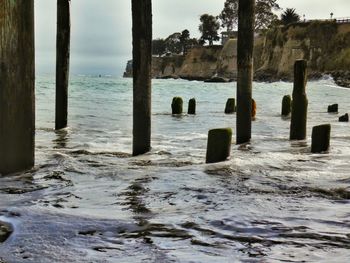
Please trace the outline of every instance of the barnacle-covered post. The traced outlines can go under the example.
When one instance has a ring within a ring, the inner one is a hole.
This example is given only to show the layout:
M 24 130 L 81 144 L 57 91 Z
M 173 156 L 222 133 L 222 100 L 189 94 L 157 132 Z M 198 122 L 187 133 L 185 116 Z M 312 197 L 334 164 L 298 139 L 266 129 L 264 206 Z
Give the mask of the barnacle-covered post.
M 34 164 L 34 144 L 35 122 L 35 106 L 34 83 L 35 76 L 34 51 L 34 0 L 1 0 L 0 3 L 0 174 L 7 174 L 31 168 Z

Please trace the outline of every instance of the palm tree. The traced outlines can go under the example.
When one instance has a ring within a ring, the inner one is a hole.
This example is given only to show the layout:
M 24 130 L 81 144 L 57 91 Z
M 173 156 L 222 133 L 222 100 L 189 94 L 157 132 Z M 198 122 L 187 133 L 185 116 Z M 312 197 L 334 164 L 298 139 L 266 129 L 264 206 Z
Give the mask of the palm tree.
M 287 25 L 291 23 L 299 22 L 300 20 L 300 16 L 296 13 L 294 8 L 288 8 L 282 13 L 281 18 L 282 24 Z

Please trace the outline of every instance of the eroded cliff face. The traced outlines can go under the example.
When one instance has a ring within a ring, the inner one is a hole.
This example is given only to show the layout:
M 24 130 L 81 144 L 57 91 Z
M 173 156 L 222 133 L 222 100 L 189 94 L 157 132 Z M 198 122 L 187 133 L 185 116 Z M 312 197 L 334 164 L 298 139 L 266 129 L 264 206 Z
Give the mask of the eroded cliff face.
M 287 27 L 281 27 L 268 31 L 265 37 L 258 37 L 255 39 L 254 56 L 254 61 L 255 79 L 262 81 L 287 80 L 292 80 L 293 76 L 293 68 L 295 60 L 300 59 L 306 59 L 308 62 L 309 75 L 313 78 L 318 78 L 325 73 L 331 74 L 339 85 L 350 86 L 350 23 L 339 24 L 335 22 L 326 22 L 314 21 L 316 22 L 294 24 Z M 154 57 L 152 64 L 152 78 L 180 78 L 192 80 L 205 80 L 214 77 L 218 77 L 235 80 L 237 75 L 237 40 L 231 39 L 223 46 L 215 46 L 197 47 L 190 49 L 186 56 Z M 132 77 L 132 63 L 129 61 L 124 77 Z
M 219 45 L 213 46 L 195 47 L 188 51 L 188 53 L 184 56 L 179 55 L 166 57 L 153 57 L 152 64 L 152 78 L 180 78 L 192 80 L 204 80 L 212 78 L 214 76 L 218 76 L 231 79 L 236 77 L 237 66 L 236 66 L 237 40 L 229 40 L 224 47 Z M 129 60 L 123 77 L 132 77 L 132 61 Z
M 179 55 L 175 55 L 177 56 L 165 57 L 153 57 L 152 60 L 152 77 L 155 78 L 177 78 L 179 75 L 179 73 L 184 62 L 184 57 Z
M 202 80 L 209 79 L 216 74 L 217 70 L 217 63 L 219 59 L 222 50 L 222 46 L 208 46 L 204 47 L 196 47 L 191 49 L 186 56 L 183 64 L 179 72 L 180 78 L 187 79 Z
M 226 43 L 221 52 L 219 58 L 217 62 L 217 67 L 216 72 L 218 76 L 230 79 L 236 79 L 237 75 L 237 40 L 235 39 L 231 39 L 226 42 Z
M 261 57 L 262 66 L 257 70 L 256 75 L 258 78 L 275 79 L 284 79 L 288 80 L 292 79 L 294 60 L 301 59 L 307 59 L 309 72 L 311 77 L 319 76 L 319 74 L 335 71 L 350 70 L 350 24 L 338 24 L 335 22 L 316 22 L 294 24 L 287 27 L 282 27 L 269 31 L 266 36 L 263 46 L 263 51 Z
M 182 56 L 177 55 L 179 56 L 159 57 L 153 57 L 152 60 L 152 68 L 151 70 L 152 78 L 178 78 L 179 76 L 179 72 L 183 64 L 185 58 Z M 126 68 L 123 77 L 132 77 L 133 73 L 132 66 L 132 60 L 128 60 Z

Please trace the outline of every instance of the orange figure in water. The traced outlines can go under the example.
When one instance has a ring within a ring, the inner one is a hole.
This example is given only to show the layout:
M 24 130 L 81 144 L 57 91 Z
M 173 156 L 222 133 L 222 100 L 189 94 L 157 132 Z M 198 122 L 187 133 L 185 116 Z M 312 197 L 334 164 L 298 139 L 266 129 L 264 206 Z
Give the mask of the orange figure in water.
M 252 115 L 252 119 L 255 120 L 256 112 L 256 103 L 254 99 L 252 99 L 252 112 L 251 110 Z

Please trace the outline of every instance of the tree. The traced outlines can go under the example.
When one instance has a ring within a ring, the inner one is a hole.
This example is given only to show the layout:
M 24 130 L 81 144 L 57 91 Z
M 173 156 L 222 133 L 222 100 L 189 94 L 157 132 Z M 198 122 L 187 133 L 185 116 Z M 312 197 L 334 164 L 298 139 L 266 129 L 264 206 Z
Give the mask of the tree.
M 182 47 L 182 52 L 185 53 L 187 48 L 188 42 L 190 38 L 190 34 L 189 30 L 185 29 L 186 30 L 183 30 L 179 39 Z
M 166 51 L 169 52 L 176 54 L 178 54 L 182 52 L 182 47 L 180 39 L 181 35 L 181 33 L 177 32 L 170 35 L 165 39 Z
M 199 45 L 199 43 L 198 39 L 194 38 L 190 38 L 187 43 L 187 48 L 191 48 L 195 46 Z
M 221 25 L 222 27 L 227 29 L 227 32 L 232 32 L 235 25 L 236 26 L 238 22 L 238 0 L 226 0 L 224 4 L 224 8 L 220 14 L 219 17 L 221 21 Z
M 190 38 L 190 32 L 186 29 L 180 33 L 176 32 L 170 35 L 165 39 L 161 38 L 159 38 L 152 40 L 152 55 L 163 56 L 166 52 L 170 52 L 174 54 L 180 54 L 181 52 L 186 53 L 186 51 L 190 48 L 199 44 L 197 39 L 195 38 Z
M 272 11 L 276 11 L 280 9 L 279 5 L 277 4 L 277 0 L 257 0 L 255 7 L 255 31 L 256 31 L 268 28 L 272 23 L 278 19 L 277 15 Z M 219 16 L 221 20 L 223 27 L 226 27 L 228 32 L 232 31 L 237 26 L 238 22 L 238 0 L 226 0 L 224 8 Z
M 255 8 L 255 31 L 257 31 L 269 28 L 274 22 L 278 20 L 278 16 L 272 11 L 276 11 L 280 9 L 279 5 L 276 2 L 276 0 L 257 0 Z
M 160 56 L 164 54 L 165 54 L 166 50 L 166 44 L 164 39 L 161 39 L 159 38 L 152 41 L 152 55 L 156 55 Z
M 281 20 L 283 25 L 287 25 L 291 23 L 299 22 L 300 21 L 300 17 L 296 12 L 294 8 L 288 8 L 282 13 L 281 18 Z
M 220 38 L 218 34 L 218 31 L 220 27 L 220 22 L 219 24 L 218 18 L 211 15 L 205 14 L 203 14 L 200 18 L 201 23 L 199 27 L 199 31 L 200 31 L 202 35 L 200 39 L 205 42 L 206 41 L 208 41 L 210 46 L 213 45 L 213 42 L 219 40 Z

